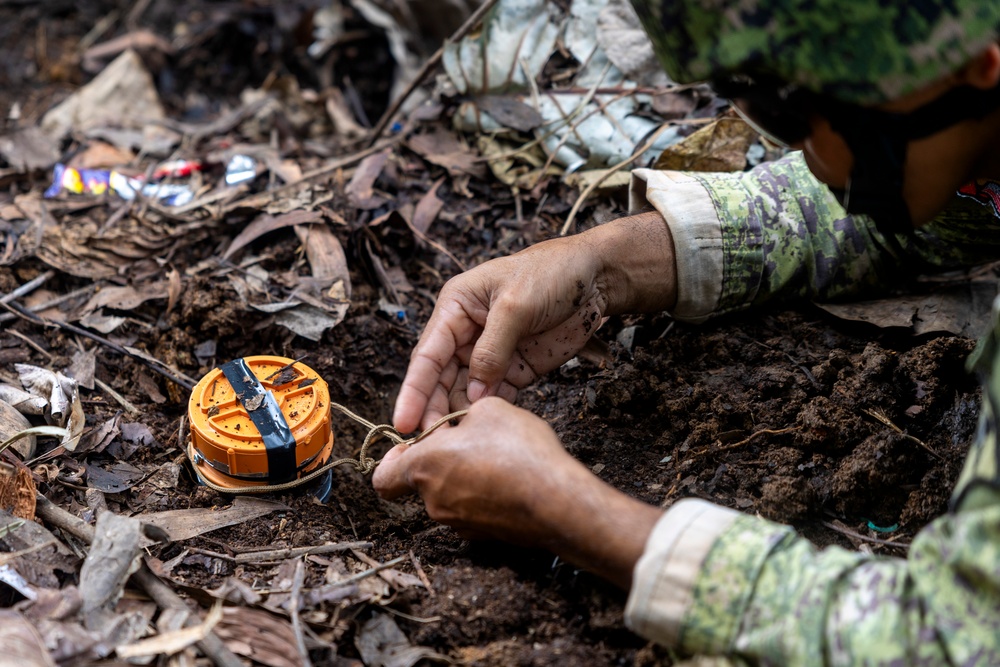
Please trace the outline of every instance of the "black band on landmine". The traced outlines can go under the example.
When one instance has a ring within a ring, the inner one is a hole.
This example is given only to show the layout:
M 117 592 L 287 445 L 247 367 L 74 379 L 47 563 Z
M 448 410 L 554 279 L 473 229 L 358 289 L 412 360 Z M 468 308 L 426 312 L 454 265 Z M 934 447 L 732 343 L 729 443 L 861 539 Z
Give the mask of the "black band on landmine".
M 265 389 L 242 357 L 222 365 L 220 369 L 232 386 L 237 398 L 245 409 L 259 432 L 265 446 L 269 471 L 269 480 L 273 483 L 282 483 L 295 478 L 297 472 L 296 457 L 296 443 L 286 418 L 278 405 L 273 393 Z

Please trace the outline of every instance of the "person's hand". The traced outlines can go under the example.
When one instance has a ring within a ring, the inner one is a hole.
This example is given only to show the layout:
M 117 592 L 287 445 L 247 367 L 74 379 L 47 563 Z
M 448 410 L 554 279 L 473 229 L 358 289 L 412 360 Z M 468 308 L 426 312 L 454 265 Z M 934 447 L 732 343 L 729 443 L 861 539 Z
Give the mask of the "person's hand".
M 394 426 L 403 433 L 426 427 L 452 410 L 462 409 L 484 396 L 497 395 L 513 402 L 518 389 L 570 359 L 584 346 L 606 315 L 671 308 L 676 299 L 676 273 L 671 235 L 661 215 L 646 213 L 613 221 L 575 236 L 546 241 L 509 257 L 492 260 L 452 279 L 444 286 L 431 317 L 415 348 L 395 407 Z
M 512 402 L 518 390 L 576 355 L 601 323 L 608 303 L 594 247 L 575 238 L 544 242 L 509 257 L 492 260 L 450 280 L 441 291 L 433 313 L 415 349 L 395 407 L 394 424 L 402 433 L 425 428 L 451 410 L 463 409 L 485 395 L 498 395 Z
M 389 500 L 413 491 L 420 493 L 430 518 L 456 528 L 465 536 L 495 538 L 527 546 L 542 547 L 627 587 L 635 563 L 644 547 L 647 536 L 661 513 L 657 510 L 625 495 L 604 483 L 566 452 L 547 422 L 498 398 L 486 398 L 475 403 L 457 427 L 440 429 L 413 445 L 398 445 L 389 451 L 375 470 L 372 483 L 378 493 Z

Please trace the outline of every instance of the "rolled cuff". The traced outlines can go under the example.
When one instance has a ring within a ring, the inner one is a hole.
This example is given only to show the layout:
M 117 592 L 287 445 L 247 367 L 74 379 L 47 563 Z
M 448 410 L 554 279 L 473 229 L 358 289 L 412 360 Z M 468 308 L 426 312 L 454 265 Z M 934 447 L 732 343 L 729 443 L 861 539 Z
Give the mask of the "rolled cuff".
M 722 294 L 724 259 L 722 228 L 716 208 L 705 186 L 691 175 L 682 172 L 635 169 L 632 173 L 629 195 L 629 208 L 633 213 L 652 206 L 661 214 L 667 223 L 673 240 L 677 275 L 678 301 L 671 314 L 678 319 L 691 322 L 700 322 L 708 319 L 717 308 Z
M 717 539 L 729 529 L 741 513 L 697 499 L 684 499 L 672 506 L 657 523 L 647 541 L 644 552 L 636 565 L 625 614 L 626 625 L 638 634 L 652 641 L 671 647 L 680 645 L 683 622 L 694 601 L 694 589 L 703 565 Z

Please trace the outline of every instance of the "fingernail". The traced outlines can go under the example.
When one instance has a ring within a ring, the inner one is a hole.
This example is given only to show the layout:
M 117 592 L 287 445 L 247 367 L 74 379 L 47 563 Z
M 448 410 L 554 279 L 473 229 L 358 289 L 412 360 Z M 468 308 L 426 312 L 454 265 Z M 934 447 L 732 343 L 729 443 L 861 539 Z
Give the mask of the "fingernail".
M 474 402 L 485 396 L 487 392 L 487 387 L 482 381 L 476 380 L 470 380 L 467 387 L 467 395 L 470 402 Z

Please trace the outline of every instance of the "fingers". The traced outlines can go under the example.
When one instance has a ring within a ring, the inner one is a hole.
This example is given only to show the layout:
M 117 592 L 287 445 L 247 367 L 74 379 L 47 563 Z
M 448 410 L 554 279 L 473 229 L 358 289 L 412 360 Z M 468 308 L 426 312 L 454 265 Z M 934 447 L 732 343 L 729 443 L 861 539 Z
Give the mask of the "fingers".
M 473 403 L 487 395 L 496 395 L 502 382 L 507 375 L 517 350 L 517 344 L 527 333 L 527 328 L 530 324 L 517 304 L 513 304 L 508 300 L 502 300 L 492 305 L 482 332 L 475 344 L 469 362 L 469 379 L 467 393 L 469 400 Z
M 454 380 L 454 376 L 448 377 L 448 372 L 457 371 L 457 365 L 452 369 L 450 365 L 455 361 L 456 350 L 470 343 L 478 333 L 479 327 L 462 306 L 454 301 L 446 303 L 442 298 L 413 352 L 394 410 L 393 423 L 400 432 L 410 432 L 416 429 L 430 404 L 438 411 L 447 408 L 446 400 L 442 401 L 439 388 L 444 387 L 444 399 Z
M 372 484 L 378 494 L 384 499 L 391 500 L 412 492 L 415 490 L 409 482 L 407 472 L 407 462 L 404 457 L 410 446 L 406 444 L 399 444 L 389 450 L 376 468 L 372 476 Z

